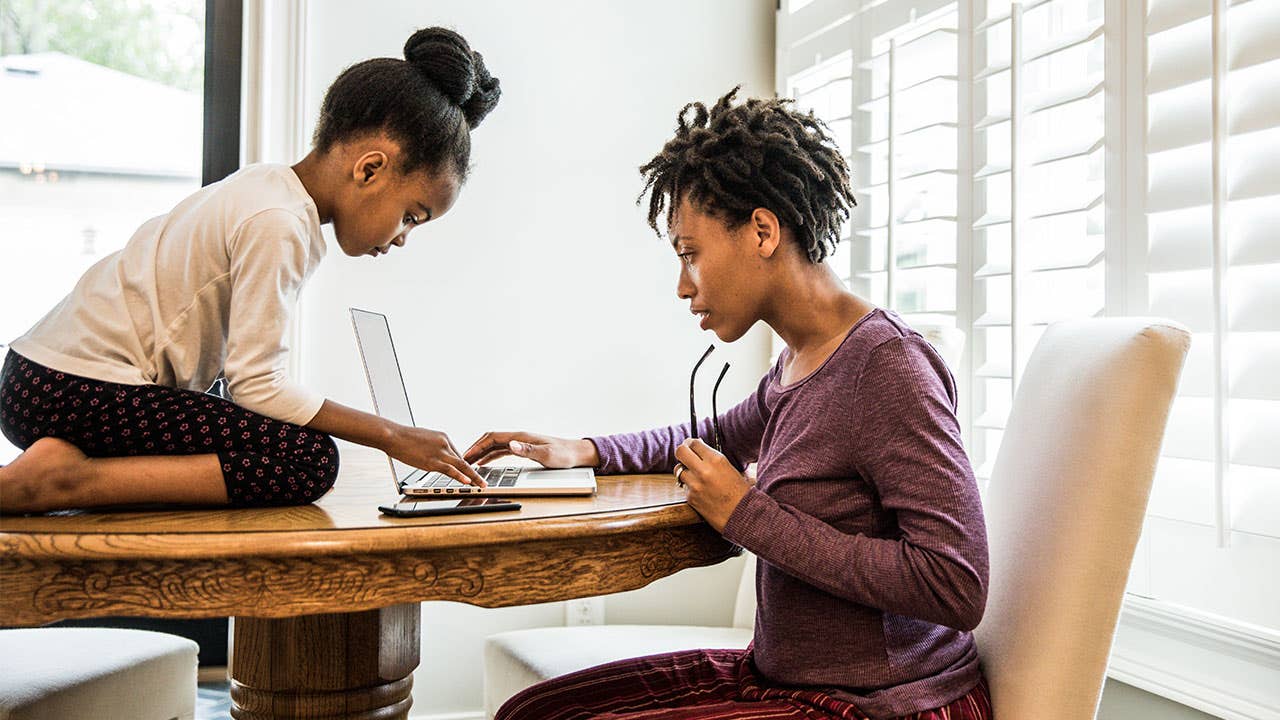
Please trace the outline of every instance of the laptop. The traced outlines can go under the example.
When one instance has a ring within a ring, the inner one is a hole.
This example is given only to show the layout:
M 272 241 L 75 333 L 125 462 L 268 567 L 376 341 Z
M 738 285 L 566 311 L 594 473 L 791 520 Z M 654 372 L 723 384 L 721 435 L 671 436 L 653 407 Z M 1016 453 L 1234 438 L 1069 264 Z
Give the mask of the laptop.
M 445 497 L 450 495 L 511 496 L 545 496 L 592 495 L 597 491 L 594 470 L 590 468 L 557 469 L 553 470 L 513 466 L 507 467 L 484 466 L 476 469 L 489 486 L 483 488 L 466 485 L 442 473 L 417 469 L 388 456 L 394 480 L 400 493 L 409 497 Z M 414 426 L 414 420 L 386 316 L 378 313 L 351 308 L 352 322 L 376 412 L 380 416 L 403 425 Z

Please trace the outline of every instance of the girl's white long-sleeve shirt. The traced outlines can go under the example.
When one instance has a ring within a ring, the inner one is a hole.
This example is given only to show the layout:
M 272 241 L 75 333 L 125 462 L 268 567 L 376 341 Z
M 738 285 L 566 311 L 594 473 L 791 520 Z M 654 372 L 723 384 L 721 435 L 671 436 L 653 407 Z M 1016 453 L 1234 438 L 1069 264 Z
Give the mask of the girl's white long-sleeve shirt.
M 10 347 L 33 362 L 64 372 L 108 382 L 136 385 L 152 383 L 199 391 L 207 390 L 220 374 L 225 375 L 232 398 L 240 406 L 277 420 L 302 425 L 313 419 L 325 398 L 291 381 L 287 373 L 291 318 L 299 291 L 327 251 L 316 206 L 293 170 L 286 165 L 254 164 L 189 196 L 168 213 L 145 222 L 122 249 L 92 266 L 63 301 Z

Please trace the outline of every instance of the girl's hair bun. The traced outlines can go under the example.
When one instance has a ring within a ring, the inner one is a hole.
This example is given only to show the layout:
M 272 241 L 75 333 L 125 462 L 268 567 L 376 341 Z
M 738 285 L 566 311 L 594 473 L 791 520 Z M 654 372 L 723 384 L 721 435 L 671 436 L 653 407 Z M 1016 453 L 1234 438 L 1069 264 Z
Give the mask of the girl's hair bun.
M 474 129 L 496 105 L 501 93 L 499 80 L 491 76 L 480 53 L 473 51 L 463 37 L 454 31 L 439 27 L 420 29 L 408 39 L 404 47 L 405 59 L 427 78 L 450 102 L 462 110 L 469 128 Z

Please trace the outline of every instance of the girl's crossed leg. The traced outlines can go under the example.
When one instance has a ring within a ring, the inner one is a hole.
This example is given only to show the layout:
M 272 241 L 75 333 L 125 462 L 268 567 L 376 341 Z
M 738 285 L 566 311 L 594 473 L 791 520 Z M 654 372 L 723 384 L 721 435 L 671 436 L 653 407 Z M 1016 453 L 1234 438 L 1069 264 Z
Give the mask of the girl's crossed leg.
M 306 428 L 270 419 L 212 395 L 156 385 L 128 385 L 98 381 L 52 370 L 10 352 L 0 375 L 0 431 L 25 453 L 0 471 L 0 507 L 9 512 L 136 503 L 228 504 L 241 507 L 303 504 L 316 500 L 332 486 L 338 470 L 338 452 L 330 436 Z

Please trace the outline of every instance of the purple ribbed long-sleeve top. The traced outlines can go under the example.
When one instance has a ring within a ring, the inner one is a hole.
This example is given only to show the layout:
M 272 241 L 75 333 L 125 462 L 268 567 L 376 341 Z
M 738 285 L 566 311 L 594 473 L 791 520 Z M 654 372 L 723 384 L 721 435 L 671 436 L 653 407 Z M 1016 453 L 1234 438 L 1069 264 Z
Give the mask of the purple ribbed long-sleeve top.
M 785 354 L 762 380 L 755 395 L 721 415 L 723 452 L 739 468 L 758 462 L 757 482 L 734 510 L 722 534 L 757 555 L 757 610 L 753 649 L 757 669 L 773 683 L 821 688 L 852 702 L 872 718 L 892 718 L 941 706 L 963 695 L 977 683 L 981 672 L 971 631 L 984 611 L 988 578 L 987 540 L 979 495 L 957 424 L 955 380 L 936 351 L 894 313 L 876 310 L 859 320 L 828 360 L 808 376 L 784 388 L 780 381 Z M 599 450 L 602 474 L 669 472 L 675 467 L 674 451 L 690 432 L 686 424 L 643 432 L 590 438 Z M 710 437 L 710 420 L 705 419 L 699 435 Z

